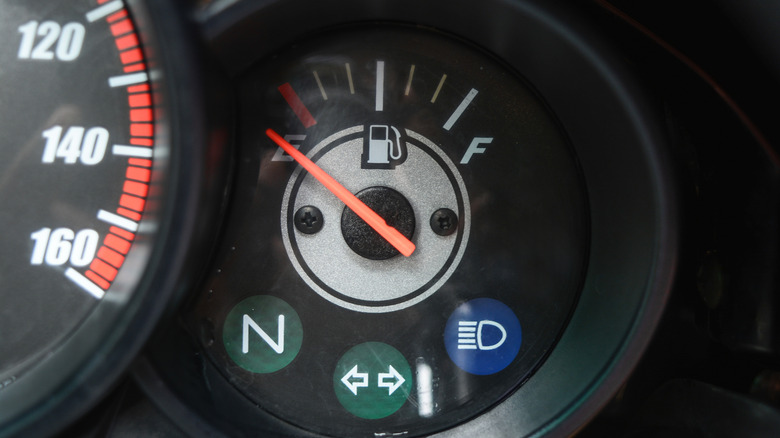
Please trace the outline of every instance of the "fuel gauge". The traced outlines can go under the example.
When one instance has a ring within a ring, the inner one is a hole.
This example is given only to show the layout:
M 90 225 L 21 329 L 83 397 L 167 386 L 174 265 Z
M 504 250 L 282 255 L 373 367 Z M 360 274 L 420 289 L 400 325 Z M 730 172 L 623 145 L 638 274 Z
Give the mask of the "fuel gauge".
M 583 281 L 588 245 L 589 215 L 585 189 L 573 150 L 555 117 L 525 80 L 485 52 L 457 39 L 428 30 L 390 25 L 345 29 L 305 40 L 258 64 L 239 79 L 240 161 L 223 250 L 188 320 L 214 364 L 240 393 L 270 413 L 303 428 L 331 435 L 393 433 L 427 434 L 448 427 L 488 409 L 524 382 L 543 361 L 568 321 Z

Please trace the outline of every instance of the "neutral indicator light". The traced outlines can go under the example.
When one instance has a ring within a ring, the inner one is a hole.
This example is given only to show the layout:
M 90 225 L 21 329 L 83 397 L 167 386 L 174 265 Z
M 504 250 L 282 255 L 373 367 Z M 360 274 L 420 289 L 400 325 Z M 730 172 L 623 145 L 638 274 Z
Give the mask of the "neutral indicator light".
M 222 338 L 225 349 L 232 360 L 243 369 L 255 373 L 269 373 L 277 371 L 289 365 L 296 357 L 301 348 L 303 337 L 303 328 L 297 312 L 283 300 L 272 296 L 260 295 L 247 298 L 235 305 L 228 314 L 223 325 L 223 334 Z
M 285 325 L 285 316 L 282 314 L 278 315 L 277 320 L 277 335 L 275 340 L 258 325 L 256 321 L 251 318 L 248 314 L 243 314 L 243 321 L 242 353 L 246 354 L 249 353 L 249 329 L 251 328 L 255 333 L 259 335 L 262 339 L 275 353 L 280 354 L 284 353 Z

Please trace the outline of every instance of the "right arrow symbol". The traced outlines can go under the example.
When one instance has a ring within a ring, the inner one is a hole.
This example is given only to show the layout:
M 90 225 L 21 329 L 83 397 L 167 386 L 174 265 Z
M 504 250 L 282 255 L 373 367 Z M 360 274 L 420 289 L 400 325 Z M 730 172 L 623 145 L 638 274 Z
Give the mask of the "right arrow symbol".
M 358 365 L 355 365 L 349 372 L 342 377 L 341 382 L 356 396 L 359 388 L 364 387 L 369 387 L 368 377 L 368 373 L 358 373 Z M 351 381 L 354 377 L 355 381 Z
M 389 365 L 389 373 L 378 373 L 378 387 L 384 387 L 388 388 L 388 395 L 392 395 L 406 380 L 397 371 L 392 365 Z M 396 383 L 393 383 L 393 380 L 386 380 L 388 379 L 394 379 Z

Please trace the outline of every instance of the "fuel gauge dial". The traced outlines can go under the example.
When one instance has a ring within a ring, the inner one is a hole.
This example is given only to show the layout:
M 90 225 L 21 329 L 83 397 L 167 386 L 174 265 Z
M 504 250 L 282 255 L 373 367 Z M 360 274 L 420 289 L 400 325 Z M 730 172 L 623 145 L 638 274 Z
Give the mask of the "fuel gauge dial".
M 382 312 L 402 309 L 425 299 L 442 285 L 456 268 L 464 252 L 471 222 L 466 188 L 456 166 L 437 145 L 414 131 L 405 130 L 403 138 L 396 127 L 384 125 L 358 126 L 340 131 L 319 144 L 310 152 L 317 162 L 334 171 L 356 192 L 355 197 L 369 209 L 378 213 L 388 226 L 400 233 L 411 245 L 408 252 L 390 236 L 386 238 L 360 217 L 361 208 L 352 207 L 332 194 L 303 167 L 299 167 L 290 179 L 284 195 L 281 223 L 286 251 L 299 274 L 313 290 L 334 304 L 357 311 Z M 403 151 L 403 166 L 397 158 L 392 168 L 390 164 L 392 150 Z M 416 185 L 419 189 L 398 191 L 398 181 L 406 181 L 409 189 Z M 318 222 L 323 226 L 316 231 L 312 229 Z M 396 139 L 387 138 L 394 130 Z
M 392 433 L 428 434 L 465 420 L 494 405 L 529 378 L 551 350 L 571 314 L 583 281 L 588 245 L 589 215 L 585 189 L 574 152 L 554 115 L 524 80 L 487 53 L 462 41 L 429 30 L 390 25 L 338 30 L 299 42 L 247 71 L 239 80 L 239 162 L 233 202 L 223 246 L 205 288 L 189 315 L 189 324 L 218 370 L 236 389 L 267 412 L 302 428 L 332 435 Z

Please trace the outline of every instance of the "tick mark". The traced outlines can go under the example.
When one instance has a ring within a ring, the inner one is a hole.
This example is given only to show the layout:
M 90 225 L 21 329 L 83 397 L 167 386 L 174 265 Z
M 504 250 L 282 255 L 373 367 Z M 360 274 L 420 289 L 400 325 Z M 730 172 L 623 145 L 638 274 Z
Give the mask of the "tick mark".
M 404 94 L 406 96 L 408 96 L 410 91 L 411 86 L 413 77 L 415 70 L 415 65 L 411 65 L 411 66 Z
M 326 102 L 328 98 L 321 81 L 317 71 L 313 71 L 313 74 L 320 91 L 323 98 Z
M 438 96 L 447 77 L 445 73 L 440 80 L 436 89 L 430 101 L 431 103 L 435 103 L 436 100 Z
M 478 90 L 472 88 L 463 100 L 449 118 L 443 126 L 444 129 L 449 131 L 466 109 L 478 93 Z

